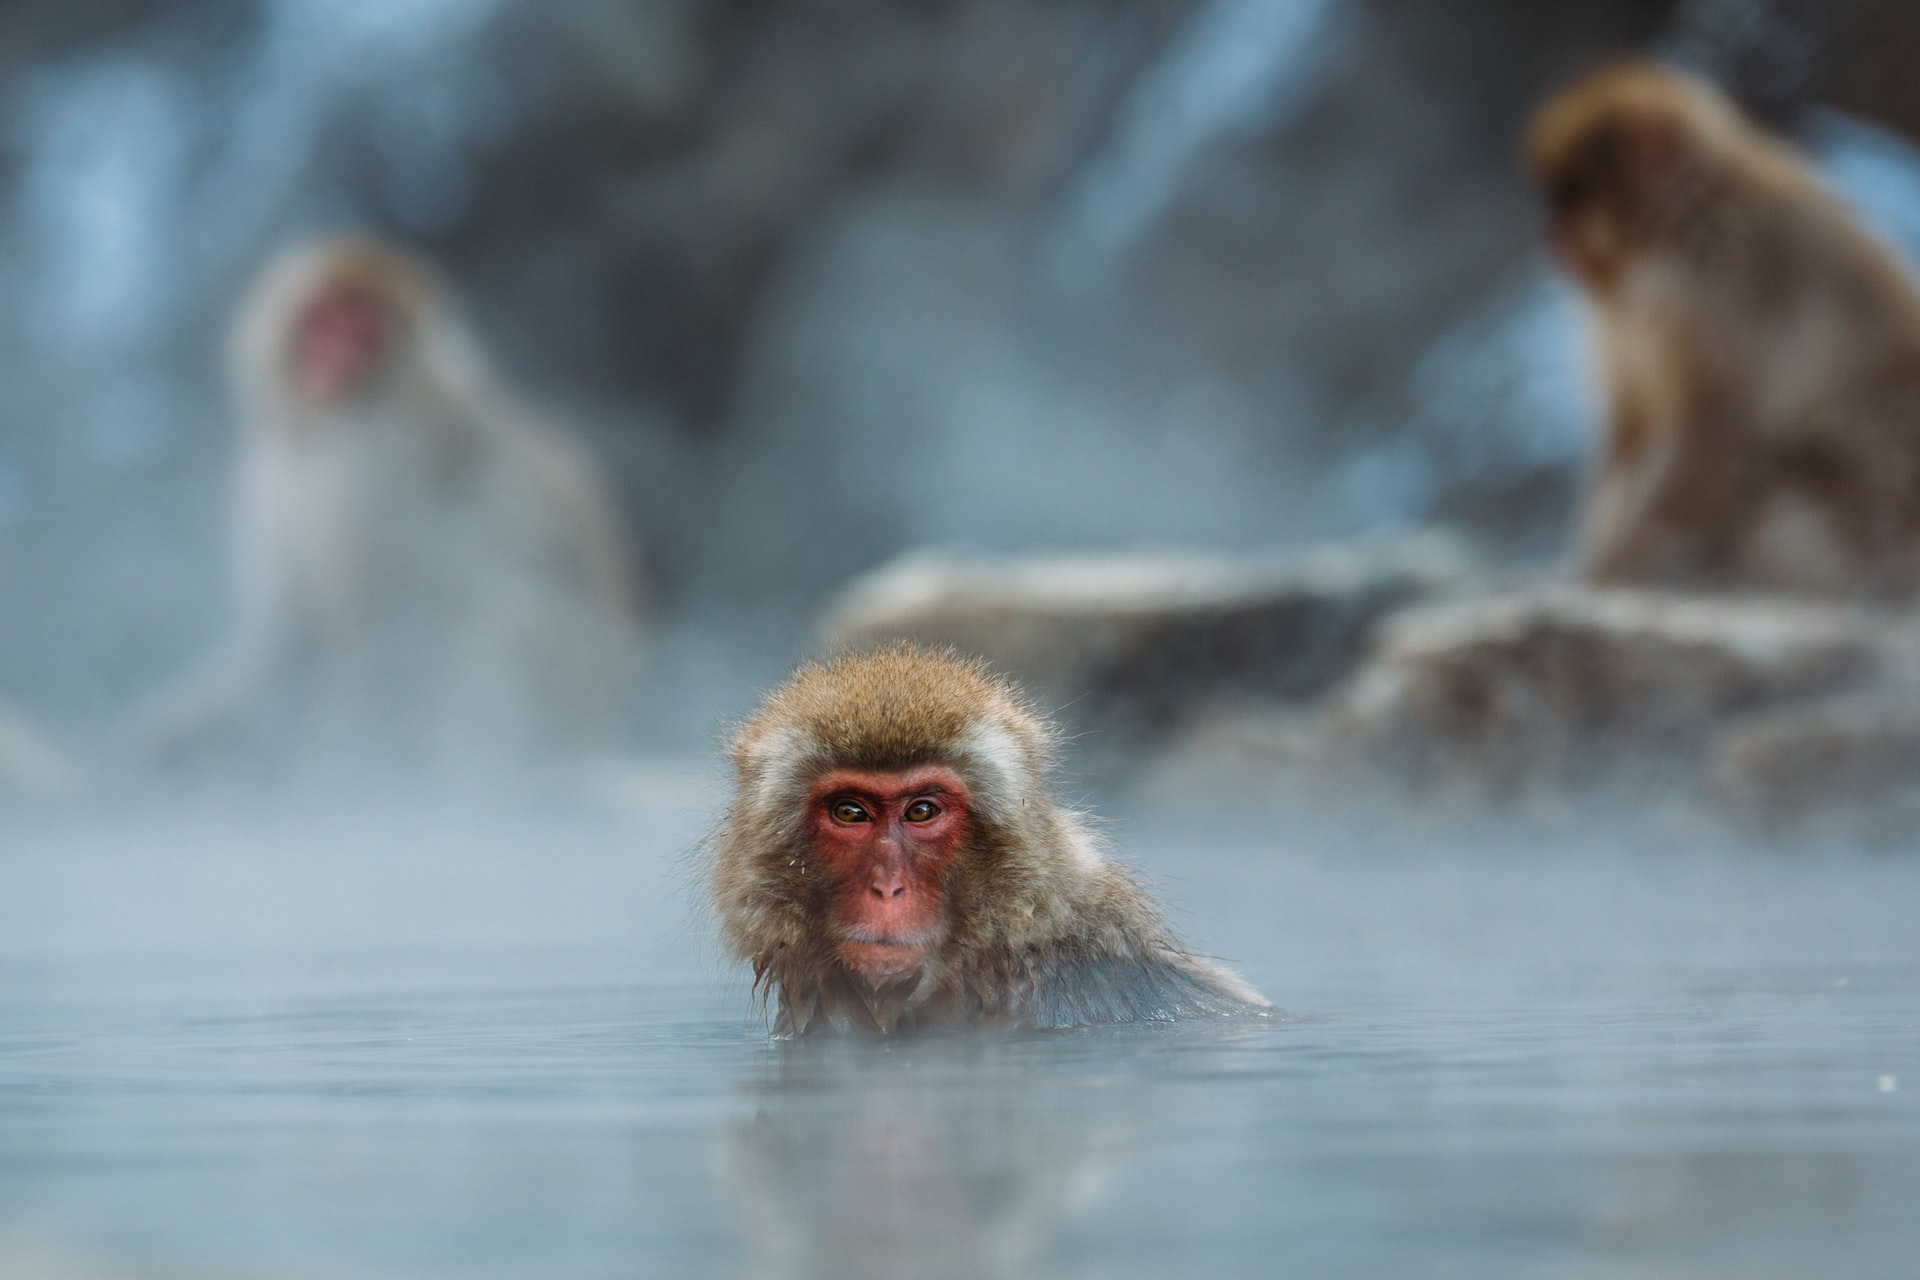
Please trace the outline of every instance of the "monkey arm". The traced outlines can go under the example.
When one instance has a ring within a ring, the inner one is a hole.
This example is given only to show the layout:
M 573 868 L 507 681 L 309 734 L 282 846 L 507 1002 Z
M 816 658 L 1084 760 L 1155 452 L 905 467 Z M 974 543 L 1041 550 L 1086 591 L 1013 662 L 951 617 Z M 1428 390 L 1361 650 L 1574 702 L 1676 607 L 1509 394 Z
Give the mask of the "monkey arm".
M 168 757 L 189 751 L 234 726 L 275 667 L 271 648 L 257 631 L 239 631 L 137 708 L 122 736 L 142 755 Z
M 1664 535 L 1650 525 L 1649 515 L 1671 465 L 1670 448 L 1657 447 L 1616 425 L 1594 478 L 1583 518 L 1578 549 L 1580 577 L 1603 584 L 1630 581 L 1644 577 L 1655 557 L 1656 543 Z
M 262 480 L 255 465 L 235 504 L 235 617 L 226 634 L 210 651 L 137 707 L 121 736 L 141 755 L 167 757 L 195 750 L 214 738 L 234 730 L 245 710 L 285 664 L 301 608 L 294 566 L 297 557 L 284 521 L 266 509 L 279 490 Z
M 1748 525 L 1764 465 L 1764 443 L 1744 424 L 1737 399 L 1699 386 L 1685 388 L 1680 401 L 1657 412 L 1640 400 L 1624 399 L 1616 406 L 1614 421 L 1587 506 L 1580 539 L 1581 573 L 1586 580 L 1607 585 L 1658 582 L 1673 584 L 1723 580 L 1734 567 L 1739 531 Z
M 579 596 L 616 620 L 622 627 L 637 632 L 647 615 L 631 541 L 613 496 L 582 443 L 554 423 L 517 409 L 510 413 L 475 418 L 497 443 L 496 451 L 521 489 L 501 501 L 501 509 L 513 526 L 511 537 L 538 560 L 543 573 L 558 572 Z

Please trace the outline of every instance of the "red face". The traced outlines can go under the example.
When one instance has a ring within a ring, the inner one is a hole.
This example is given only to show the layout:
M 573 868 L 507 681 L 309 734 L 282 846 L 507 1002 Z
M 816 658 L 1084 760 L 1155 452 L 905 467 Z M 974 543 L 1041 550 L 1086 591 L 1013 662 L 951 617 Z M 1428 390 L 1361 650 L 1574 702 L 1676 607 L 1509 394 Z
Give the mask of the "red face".
M 397 319 L 389 306 L 364 292 L 336 287 L 320 294 L 298 315 L 292 339 L 291 372 L 297 392 L 306 403 L 320 409 L 333 408 L 357 396 L 386 362 L 396 337 Z
M 840 956 L 848 969 L 871 979 L 911 971 L 937 939 L 943 916 L 943 885 L 947 872 L 962 849 L 970 823 L 966 785 L 952 770 L 933 766 L 897 773 L 834 772 L 821 778 L 809 794 L 809 816 L 816 850 L 833 881 L 832 928 Z

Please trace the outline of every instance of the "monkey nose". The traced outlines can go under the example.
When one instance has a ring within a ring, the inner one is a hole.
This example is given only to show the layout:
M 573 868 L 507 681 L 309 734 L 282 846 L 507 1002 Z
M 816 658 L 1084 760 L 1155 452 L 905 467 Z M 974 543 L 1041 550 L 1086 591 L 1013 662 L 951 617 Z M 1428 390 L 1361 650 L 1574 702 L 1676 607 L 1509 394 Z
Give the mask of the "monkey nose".
M 896 871 L 877 871 L 870 883 L 870 893 L 877 899 L 883 902 L 889 902 L 903 897 L 905 892 L 904 878 Z

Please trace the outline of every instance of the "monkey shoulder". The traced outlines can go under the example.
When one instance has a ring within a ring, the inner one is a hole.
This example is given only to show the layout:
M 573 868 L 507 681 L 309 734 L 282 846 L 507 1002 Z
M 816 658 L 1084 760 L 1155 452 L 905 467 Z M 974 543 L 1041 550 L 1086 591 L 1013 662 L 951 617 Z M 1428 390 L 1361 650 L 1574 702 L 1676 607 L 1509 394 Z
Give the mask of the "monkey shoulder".
M 1266 1007 L 1263 999 L 1233 974 L 1186 951 L 1168 932 L 1143 892 L 1124 869 L 1107 864 L 1089 886 L 1090 893 L 1074 905 L 1070 926 L 1050 938 L 1028 940 L 976 965 L 970 975 L 971 1002 L 985 1019 L 1033 1029 L 1066 1028 L 1110 1024 L 1171 1021 L 1242 1013 Z
M 587 578 L 630 573 L 632 551 L 611 485 L 584 437 L 568 425 L 540 416 L 525 413 L 513 420 L 511 463 L 524 497 L 514 510 L 543 542 L 546 553 L 561 563 L 558 567 Z

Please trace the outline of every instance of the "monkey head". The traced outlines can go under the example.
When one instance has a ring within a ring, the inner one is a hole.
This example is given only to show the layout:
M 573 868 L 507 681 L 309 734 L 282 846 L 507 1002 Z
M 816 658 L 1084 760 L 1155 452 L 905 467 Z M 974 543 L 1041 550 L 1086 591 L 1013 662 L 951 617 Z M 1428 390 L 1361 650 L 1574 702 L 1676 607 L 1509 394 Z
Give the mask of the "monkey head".
M 770 982 L 776 970 L 836 970 L 870 988 L 940 976 L 960 954 L 1015 923 L 1045 917 L 1056 881 L 1079 870 L 1057 852 L 1073 845 L 1055 828 L 1043 787 L 1053 735 L 1010 687 L 973 662 L 900 646 L 801 669 L 736 736 L 731 750 L 739 796 L 717 839 L 716 897 L 728 940 Z
M 1525 169 L 1546 206 L 1546 235 L 1557 258 L 1586 288 L 1604 291 L 1639 256 L 1673 239 L 1677 223 L 1691 215 L 1715 156 L 1729 152 L 1728 141 L 1755 133 L 1721 95 L 1699 79 L 1652 62 L 1635 61 L 1606 68 L 1577 82 L 1554 97 L 1535 115 L 1524 145 Z
M 419 362 L 421 337 L 442 325 L 444 289 L 432 271 L 408 254 L 369 238 L 328 240 L 291 252 L 266 272 L 241 311 L 234 338 L 234 375 L 255 419 L 300 422 L 375 401 L 390 393 L 401 372 Z

